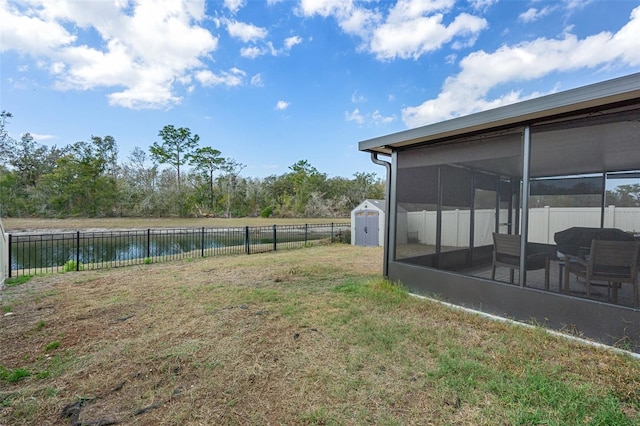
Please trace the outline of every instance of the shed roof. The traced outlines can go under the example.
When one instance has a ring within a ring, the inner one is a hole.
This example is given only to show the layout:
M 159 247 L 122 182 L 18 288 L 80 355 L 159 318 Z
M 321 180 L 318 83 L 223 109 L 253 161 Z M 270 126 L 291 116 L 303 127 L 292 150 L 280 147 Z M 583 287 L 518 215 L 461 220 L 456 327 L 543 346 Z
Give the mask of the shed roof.
M 640 72 L 630 75 L 561 92 L 457 118 L 359 142 L 359 150 L 386 154 L 390 154 L 394 148 L 398 148 L 494 129 L 513 127 L 547 121 L 555 117 L 619 104 L 640 100 Z
M 355 209 L 359 208 L 367 203 L 374 206 L 384 212 L 386 211 L 385 201 L 384 200 L 370 199 L 365 199 L 363 202 L 358 205 Z

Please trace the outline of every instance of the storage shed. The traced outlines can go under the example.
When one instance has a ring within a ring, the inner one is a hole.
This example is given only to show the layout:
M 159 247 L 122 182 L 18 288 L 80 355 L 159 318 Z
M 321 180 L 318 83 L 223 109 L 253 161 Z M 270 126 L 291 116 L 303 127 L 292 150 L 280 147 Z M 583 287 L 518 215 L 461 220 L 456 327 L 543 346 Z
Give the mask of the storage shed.
M 360 142 L 359 149 L 369 153 L 373 162 L 386 168 L 387 178 L 384 275 L 417 293 L 432 295 L 451 303 L 526 322 L 532 321 L 610 344 L 622 343 L 640 353 L 640 303 L 638 295 L 638 231 L 631 221 L 611 223 L 608 206 L 624 207 L 632 218 L 640 208 L 636 201 L 623 201 L 624 189 L 640 184 L 640 72 L 631 75 Z M 590 281 L 577 266 L 593 264 L 593 270 L 613 271 L 618 275 Z M 604 246 L 617 247 L 616 256 L 605 256 L 595 264 Z M 601 239 L 617 241 L 601 244 Z
M 384 246 L 385 203 L 384 200 L 380 200 L 366 199 L 352 210 L 351 215 L 351 244 L 361 246 Z

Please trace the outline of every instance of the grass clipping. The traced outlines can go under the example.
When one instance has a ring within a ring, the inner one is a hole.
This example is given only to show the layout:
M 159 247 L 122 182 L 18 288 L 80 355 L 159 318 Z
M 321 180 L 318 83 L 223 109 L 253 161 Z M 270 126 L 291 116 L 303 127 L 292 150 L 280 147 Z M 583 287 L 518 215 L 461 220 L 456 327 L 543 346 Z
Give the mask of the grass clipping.
M 380 278 L 382 249 L 331 245 L 247 256 L 218 257 L 118 269 L 36 277 L 27 282 L 10 286 L 2 295 L 3 316 L 0 337 L 0 424 L 149 424 L 455 424 L 466 425 L 523 424 L 638 424 L 640 408 L 640 364 L 633 359 L 551 336 L 543 332 L 492 321 L 409 296 L 403 289 Z

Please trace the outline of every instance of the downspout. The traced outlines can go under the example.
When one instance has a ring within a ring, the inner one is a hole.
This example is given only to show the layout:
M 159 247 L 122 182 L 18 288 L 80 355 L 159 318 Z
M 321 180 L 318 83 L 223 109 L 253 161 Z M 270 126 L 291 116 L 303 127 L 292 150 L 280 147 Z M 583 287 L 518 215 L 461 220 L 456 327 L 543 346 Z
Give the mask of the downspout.
M 378 153 L 374 152 L 371 152 L 371 161 L 375 164 L 386 167 L 385 197 L 385 222 L 383 256 L 383 276 L 388 279 L 388 270 L 389 260 L 388 256 L 389 252 L 390 234 L 391 199 L 390 195 L 391 173 L 391 163 L 378 159 Z

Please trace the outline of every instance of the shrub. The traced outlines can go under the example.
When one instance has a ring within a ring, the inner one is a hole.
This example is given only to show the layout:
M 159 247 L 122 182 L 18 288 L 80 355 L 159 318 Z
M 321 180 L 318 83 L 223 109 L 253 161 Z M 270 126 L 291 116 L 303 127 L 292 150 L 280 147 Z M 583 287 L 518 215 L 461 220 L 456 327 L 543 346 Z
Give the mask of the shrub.
M 72 260 L 68 260 L 64 265 L 63 270 L 65 272 L 80 270 L 82 270 L 82 264 L 77 264 L 76 261 Z
M 347 229 L 339 231 L 336 235 L 335 234 L 334 241 L 340 243 L 351 244 L 351 233 L 350 229 Z

